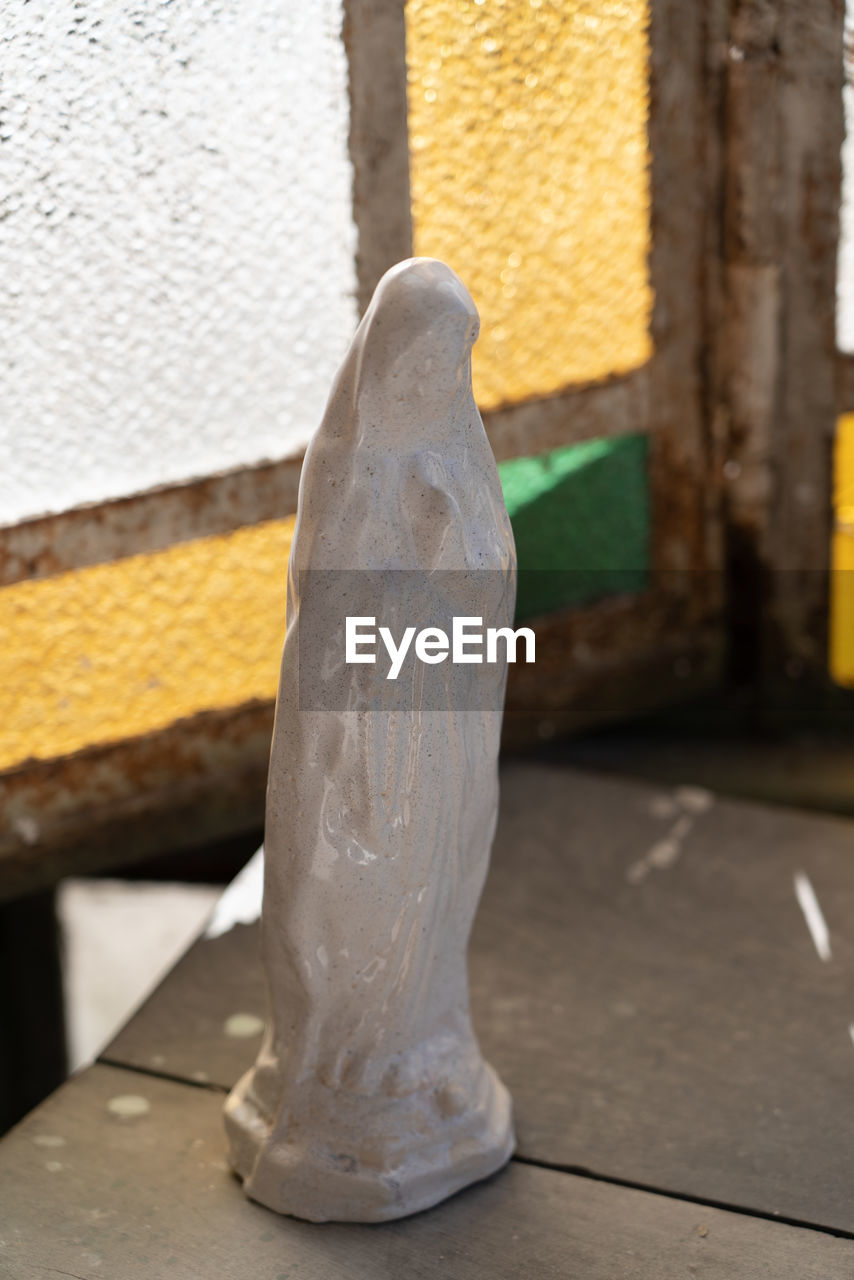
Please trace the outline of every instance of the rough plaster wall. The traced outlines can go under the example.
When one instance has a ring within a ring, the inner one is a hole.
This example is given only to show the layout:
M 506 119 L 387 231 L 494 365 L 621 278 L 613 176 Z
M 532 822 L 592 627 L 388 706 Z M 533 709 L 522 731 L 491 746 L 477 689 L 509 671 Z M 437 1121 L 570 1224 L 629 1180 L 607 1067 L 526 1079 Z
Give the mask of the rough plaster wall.
M 285 456 L 304 444 L 322 413 L 329 382 L 356 322 L 345 56 L 340 37 L 341 0 L 33 0 L 2 3 L 4 81 L 0 106 L 1 287 L 6 294 L 0 380 L 0 523 L 122 494 L 240 464 Z

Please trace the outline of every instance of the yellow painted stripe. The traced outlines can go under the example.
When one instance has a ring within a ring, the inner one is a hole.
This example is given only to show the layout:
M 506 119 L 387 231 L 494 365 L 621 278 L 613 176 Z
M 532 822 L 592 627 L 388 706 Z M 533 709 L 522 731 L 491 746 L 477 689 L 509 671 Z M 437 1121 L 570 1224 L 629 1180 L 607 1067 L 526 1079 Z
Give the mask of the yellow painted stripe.
M 834 463 L 834 502 L 836 517 L 836 530 L 833 537 L 830 636 L 830 670 L 834 680 L 848 687 L 854 687 L 854 414 L 841 416 L 838 421 Z
M 647 126 L 649 99 L 649 0 L 430 0 L 406 0 L 408 95 L 414 245 L 417 253 L 443 258 L 462 275 L 480 309 L 483 329 L 473 357 L 474 391 L 484 408 L 554 392 L 567 385 L 634 369 L 651 356 L 650 320 L 652 293 L 649 278 L 650 186 Z
M 854 414 L 845 414 L 840 417 L 837 424 L 834 464 L 834 505 L 838 514 L 843 507 L 854 511 Z
M 290 518 L 238 530 L 232 534 L 183 543 L 161 552 L 140 555 L 39 581 L 15 584 L 0 591 L 0 769 L 29 757 L 50 758 L 88 746 L 144 734 L 202 710 L 226 707 L 275 695 L 284 632 L 286 567 L 294 520 Z

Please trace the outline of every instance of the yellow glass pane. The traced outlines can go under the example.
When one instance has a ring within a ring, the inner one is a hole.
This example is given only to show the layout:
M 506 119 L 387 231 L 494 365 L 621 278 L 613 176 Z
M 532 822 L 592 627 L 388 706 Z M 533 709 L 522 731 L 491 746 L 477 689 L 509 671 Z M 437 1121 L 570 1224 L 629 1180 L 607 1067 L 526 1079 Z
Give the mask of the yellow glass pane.
M 49 758 L 88 746 L 146 733 L 195 712 L 275 696 L 285 621 L 285 578 L 293 518 L 241 529 L 229 535 L 179 544 L 162 552 L 136 556 L 44 580 L 15 584 L 0 591 L 0 769 L 30 757 Z
M 830 648 L 830 668 L 833 679 L 842 685 L 854 687 L 854 413 L 839 418 L 834 461 L 834 504 L 836 525 L 833 537 L 832 557 Z
M 483 408 L 552 393 L 567 385 L 637 368 L 652 354 L 649 329 L 652 295 L 649 281 L 648 0 L 408 0 L 406 10 L 412 198 L 415 253 L 443 258 L 464 278 L 482 314 L 482 334 L 474 358 L 475 392 Z

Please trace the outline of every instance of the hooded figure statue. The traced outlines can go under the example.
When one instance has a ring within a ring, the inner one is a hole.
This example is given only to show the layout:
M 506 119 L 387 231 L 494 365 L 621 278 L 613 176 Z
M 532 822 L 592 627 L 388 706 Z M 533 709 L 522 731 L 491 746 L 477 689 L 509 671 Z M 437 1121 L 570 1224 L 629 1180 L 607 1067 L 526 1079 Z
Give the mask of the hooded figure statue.
M 398 264 L 381 279 L 333 387 L 324 418 L 306 453 L 288 572 L 288 617 L 268 782 L 262 934 L 271 1016 L 257 1061 L 225 1104 L 231 1163 L 250 1197 L 278 1211 L 313 1220 L 380 1221 L 421 1210 L 505 1164 L 514 1144 L 509 1094 L 480 1052 L 469 1016 L 466 953 L 472 923 L 486 874 L 497 815 L 497 764 L 507 661 L 411 660 L 396 681 L 378 667 L 344 661 L 343 614 L 369 614 L 395 634 L 454 614 L 502 628 L 512 624 L 515 593 L 515 548 L 495 463 L 471 390 L 471 349 L 480 327 L 475 305 L 457 275 L 437 260 L 417 258 Z

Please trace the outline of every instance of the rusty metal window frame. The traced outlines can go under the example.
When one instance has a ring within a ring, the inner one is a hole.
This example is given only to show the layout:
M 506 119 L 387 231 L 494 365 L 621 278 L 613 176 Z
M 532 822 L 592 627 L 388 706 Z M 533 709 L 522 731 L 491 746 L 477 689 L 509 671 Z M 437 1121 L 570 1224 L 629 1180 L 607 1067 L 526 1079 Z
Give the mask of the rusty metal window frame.
M 729 603 L 754 651 L 747 656 L 769 722 L 850 724 L 851 696 L 831 682 L 828 666 L 832 508 L 832 448 L 838 411 L 854 404 L 854 364 L 836 351 L 835 313 L 841 174 L 844 6 L 830 0 L 801 5 L 794 0 L 737 0 L 730 5 L 712 3 L 709 51 L 719 80 L 722 215 L 710 325 L 714 362 L 709 419 L 720 443 L 723 514 L 730 583 L 740 585 L 740 596 Z
M 722 289 L 720 219 L 723 160 L 719 118 L 727 93 L 727 13 L 720 0 L 689 6 L 680 0 L 654 0 L 652 7 L 650 140 L 652 208 L 653 357 L 631 374 L 488 413 L 484 421 L 499 460 L 603 436 L 640 433 L 649 438 L 649 483 L 653 518 L 650 587 L 636 596 L 616 597 L 540 621 L 560 660 L 531 674 L 519 668 L 508 701 L 508 735 L 519 740 L 639 709 L 715 685 L 721 680 L 724 632 L 722 463 L 726 455 L 709 401 L 725 385 L 720 352 L 708 335 L 720 322 Z M 120 864 L 156 849 L 200 844 L 261 821 L 272 705 L 265 701 L 196 715 L 143 737 L 20 766 L 0 776 L 3 827 L 0 833 L 0 894 L 10 894 L 74 871 Z M 220 474 L 22 523 L 0 532 L 0 584 L 38 578 L 281 517 L 295 510 L 300 458 Z M 404 0 L 347 0 L 343 33 L 348 56 L 359 300 L 364 307 L 382 271 L 411 252 Z

